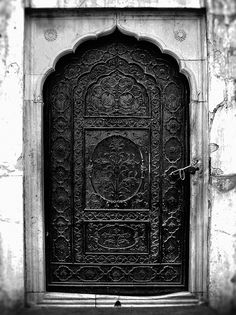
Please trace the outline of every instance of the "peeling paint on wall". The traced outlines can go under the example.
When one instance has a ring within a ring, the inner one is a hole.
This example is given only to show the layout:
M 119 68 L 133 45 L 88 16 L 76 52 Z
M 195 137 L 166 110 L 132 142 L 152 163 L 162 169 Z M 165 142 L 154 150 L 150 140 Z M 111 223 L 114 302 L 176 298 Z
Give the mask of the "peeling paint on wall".
M 224 106 L 226 105 L 227 101 L 225 98 L 223 101 L 216 105 L 214 109 L 212 110 L 214 111 L 210 111 L 209 114 L 209 131 L 211 131 L 211 130 L 215 116 L 218 111 Z
M 209 79 L 209 120 L 210 142 L 218 145 L 217 150 L 211 151 L 210 166 L 210 178 L 209 209 L 211 216 L 211 223 L 209 235 L 209 297 L 211 306 L 217 309 L 220 314 L 236 314 L 236 293 L 235 282 L 230 280 L 235 279 L 236 254 L 234 254 L 236 246 L 236 241 L 234 236 L 236 229 L 236 196 L 235 192 L 236 188 L 236 147 L 235 143 L 236 131 L 236 62 L 236 1 L 232 0 L 208 0 L 207 5 L 209 65 L 208 63 Z
M 7 0 L 1 0 L 0 3 L 0 84 L 3 80 L 5 75 L 6 57 L 8 52 L 8 43 L 7 28 L 8 18 L 9 20 L 11 14 L 12 8 L 11 2 Z
M 1 204 L 0 211 L 0 314 L 7 314 L 11 311 L 17 310 L 23 305 L 24 291 L 24 281 L 23 276 L 24 272 L 23 259 L 23 216 L 22 183 L 22 170 L 21 161 L 18 157 L 22 151 L 22 115 L 23 93 L 23 36 L 24 32 L 22 0 L 0 0 L 0 144 L 0 200 Z
M 223 193 L 227 192 L 236 188 L 236 174 L 229 174 L 227 175 L 216 175 L 213 177 L 213 181 L 212 183 L 217 189 L 219 191 Z

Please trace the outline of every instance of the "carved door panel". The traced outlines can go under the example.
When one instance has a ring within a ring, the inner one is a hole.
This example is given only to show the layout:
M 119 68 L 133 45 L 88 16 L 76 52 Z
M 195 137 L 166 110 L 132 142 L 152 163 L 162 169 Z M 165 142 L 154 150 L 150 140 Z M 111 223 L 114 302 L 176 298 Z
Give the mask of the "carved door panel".
M 184 180 L 169 175 L 172 170 L 184 166 L 188 161 L 188 86 L 185 77 L 179 73 L 177 64 L 170 56 L 162 54 L 157 47 L 146 42 L 140 42 L 116 32 L 106 37 L 81 45 L 76 53 L 65 56 L 57 64 L 55 72 L 49 76 L 45 83 L 44 90 L 45 108 L 44 112 L 45 126 L 44 130 L 45 156 L 45 202 L 47 269 L 47 289 L 53 291 L 62 291 L 94 293 L 139 294 L 155 294 L 187 290 L 189 186 L 189 177 Z

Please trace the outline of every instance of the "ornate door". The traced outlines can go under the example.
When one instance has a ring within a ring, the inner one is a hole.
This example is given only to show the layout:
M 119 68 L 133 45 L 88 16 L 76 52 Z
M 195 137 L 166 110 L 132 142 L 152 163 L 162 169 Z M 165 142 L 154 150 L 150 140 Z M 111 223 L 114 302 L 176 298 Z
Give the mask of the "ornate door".
M 178 176 L 170 176 L 171 171 L 186 165 L 188 161 L 188 87 L 185 77 L 179 73 L 177 63 L 170 56 L 162 54 L 157 47 L 150 43 L 139 41 L 116 32 L 97 41 L 90 41 L 80 46 L 76 53 L 65 56 L 57 64 L 55 72 L 46 80 L 44 88 L 45 108 L 44 112 L 45 186 L 45 201 L 47 276 L 47 290 L 52 291 L 62 291 L 91 293 L 142 294 L 156 294 L 187 290 L 189 191 L 189 179 L 187 175 L 183 182 Z

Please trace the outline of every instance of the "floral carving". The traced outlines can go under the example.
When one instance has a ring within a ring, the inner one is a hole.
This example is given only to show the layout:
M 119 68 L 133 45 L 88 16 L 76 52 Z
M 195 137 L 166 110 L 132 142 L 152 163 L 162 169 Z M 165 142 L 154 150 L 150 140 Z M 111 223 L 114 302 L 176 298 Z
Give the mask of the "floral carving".
M 91 177 L 92 184 L 96 192 L 103 198 L 110 202 L 116 202 L 123 201 L 130 198 L 139 190 L 141 183 L 143 174 L 142 163 L 142 157 L 139 150 L 133 142 L 120 136 L 112 136 L 105 139 L 97 145 L 94 151 L 92 160 L 93 166 L 93 171 Z
M 52 41 L 56 40 L 57 36 L 57 32 L 56 29 L 47 29 L 46 31 L 45 29 L 44 36 L 47 41 Z
M 180 253 L 183 248 L 183 234 L 185 223 L 184 199 L 189 199 L 184 189 L 184 183 L 168 176 L 165 171 L 180 168 L 186 159 L 186 136 L 187 99 L 185 93 L 186 82 L 178 72 L 178 67 L 151 45 L 136 41 L 123 39 L 123 34 L 113 39 L 94 41 L 92 50 L 87 44 L 86 52 L 82 46 L 75 54 L 66 57 L 67 62 L 57 68 L 47 81 L 44 95 L 45 109 L 47 120 L 45 136 L 46 190 L 46 215 L 48 222 L 50 252 L 48 264 L 49 282 L 83 286 L 96 285 L 110 287 L 120 282 L 144 284 L 150 287 L 154 285 L 179 284 L 183 278 L 183 263 L 187 257 L 186 252 Z
M 58 138 L 54 143 L 52 148 L 54 155 L 54 159 L 55 159 L 60 162 L 62 162 L 68 157 L 69 153 L 69 143 L 63 138 Z
M 125 76 L 118 71 L 116 71 L 108 76 L 99 80 L 96 84 L 92 85 L 88 90 L 86 98 L 86 104 L 87 114 L 91 116 L 114 115 L 135 115 L 138 113 L 139 116 L 148 114 L 148 98 L 146 93 L 145 88 L 138 83 L 131 77 Z
M 80 279 L 78 280 L 87 281 L 96 281 L 100 279 L 102 277 L 103 273 L 102 269 L 98 267 L 82 267 L 77 271 L 76 276 Z
M 68 202 L 69 200 L 69 196 L 67 191 L 62 187 L 58 187 L 53 193 L 53 194 L 52 198 L 55 209 L 59 212 L 64 212 L 67 207 L 69 206 Z
M 172 137 L 166 142 L 165 147 L 165 152 L 166 156 L 170 162 L 174 162 L 180 159 L 182 152 L 182 147 L 180 141 L 176 138 Z
M 156 273 L 155 272 L 152 267 L 136 267 L 132 269 L 131 276 L 134 281 L 141 282 L 151 281 L 154 277 Z
M 181 92 L 178 86 L 174 83 L 169 83 L 166 88 L 165 91 L 165 104 L 167 109 L 171 112 L 176 112 L 179 108 L 181 105 Z
M 145 65 L 146 65 L 150 64 L 153 59 L 152 57 L 147 50 L 140 49 L 136 49 L 132 54 L 133 59 L 139 63 L 141 63 Z
M 165 241 L 163 245 L 163 249 L 165 260 L 169 262 L 174 262 L 177 260 L 180 253 L 179 243 L 175 236 L 173 234 L 166 240 Z
M 172 134 L 175 134 L 179 132 L 181 128 L 181 126 L 179 122 L 174 118 L 171 118 L 167 123 L 166 127 L 168 131 Z
M 177 190 L 178 189 L 172 188 L 170 188 L 170 189 L 166 191 L 164 198 L 165 198 L 164 201 L 166 206 L 169 210 L 170 211 L 177 208 L 179 201 L 179 194 Z
M 65 132 L 66 128 L 67 130 L 68 124 L 67 120 L 63 117 L 58 117 L 55 121 L 54 127 L 57 131 L 61 133 L 64 132 Z
M 59 280 L 62 281 L 66 281 L 70 279 L 68 278 L 71 278 L 73 274 L 72 270 L 69 267 L 65 266 L 59 266 L 54 272 L 54 273 Z
M 61 236 L 55 240 L 54 244 L 55 258 L 56 256 L 59 261 L 65 261 L 68 257 L 70 254 L 70 249 L 69 242 L 63 237 Z
M 174 33 L 175 38 L 176 40 L 181 42 L 185 40 L 187 35 L 185 31 L 186 30 L 180 29 L 178 31 L 177 29 Z
M 56 228 L 59 233 L 59 234 L 63 234 L 68 227 L 68 221 L 67 219 L 66 221 L 64 217 L 58 217 L 54 222 L 54 224 Z
M 125 275 L 122 269 L 118 267 L 114 267 L 109 271 L 109 275 L 112 281 L 119 281 L 123 279 Z
M 170 282 L 174 280 L 174 279 L 178 277 L 178 273 L 177 273 L 175 268 L 174 267 L 166 266 L 165 266 L 162 271 L 161 274 L 162 278 L 166 281 Z
M 105 224 L 101 223 L 97 224 L 93 223 L 89 223 L 87 227 L 87 248 L 89 252 L 115 252 L 119 251 L 130 252 L 136 251 L 141 252 L 147 252 L 147 237 L 145 229 L 145 224 L 141 223 L 140 224 L 134 223 L 133 224 L 127 223 L 123 224 L 119 223 L 111 224 L 113 223 Z
M 67 178 L 68 180 L 68 171 L 64 168 L 62 166 L 58 166 L 55 170 L 53 175 L 55 179 L 58 183 L 63 183 Z
M 154 265 L 149 267 L 140 265 L 134 267 L 127 264 L 127 265 L 121 267 L 115 266 L 106 266 L 106 268 L 102 268 L 102 266 L 86 266 L 80 267 L 77 265 L 68 265 L 64 264 L 60 266 L 55 265 L 51 268 L 54 269 L 53 275 L 57 276 L 56 277 L 56 281 L 65 282 L 69 280 L 76 281 L 80 281 L 81 284 L 90 283 L 92 284 L 96 282 L 99 283 L 99 281 L 104 282 L 108 279 L 114 283 L 124 282 L 128 279 L 135 282 L 140 284 L 144 283 L 153 282 L 157 283 L 160 282 L 173 282 L 173 284 L 180 282 L 180 272 L 181 266 L 179 265 L 172 266 L 167 264 L 163 266 Z
M 168 80 L 170 76 L 170 70 L 168 65 L 166 64 L 159 64 L 155 66 L 154 66 L 153 70 L 154 70 L 155 75 L 159 78 L 163 80 Z
M 70 64 L 65 67 L 65 77 L 70 80 L 70 79 L 74 79 L 74 78 L 78 77 L 82 70 L 82 69 L 80 64 L 74 64 L 70 65 Z
M 110 207 L 117 208 L 144 208 L 148 209 L 149 205 L 148 198 L 149 189 L 148 180 L 148 157 L 150 148 L 148 146 L 148 139 L 150 136 L 147 130 L 124 130 L 111 130 L 92 129 L 86 132 L 86 145 L 87 157 L 86 170 L 87 174 L 86 193 L 86 204 L 88 208 L 93 209 L 105 208 L 109 209 Z

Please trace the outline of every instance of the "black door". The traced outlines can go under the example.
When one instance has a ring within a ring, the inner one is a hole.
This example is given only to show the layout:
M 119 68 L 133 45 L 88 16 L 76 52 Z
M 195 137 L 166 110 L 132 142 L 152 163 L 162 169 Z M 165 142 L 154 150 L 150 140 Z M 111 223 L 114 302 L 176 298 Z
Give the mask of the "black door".
M 49 76 L 45 83 L 44 94 L 45 206 L 47 274 L 47 290 L 55 291 L 136 295 L 159 294 L 187 290 L 189 195 L 189 179 L 187 175 L 183 182 L 178 176 L 170 176 L 171 171 L 184 166 L 188 163 L 188 84 L 184 76 L 179 73 L 177 63 L 169 56 L 161 53 L 157 47 L 150 43 L 139 41 L 121 34 L 117 31 L 111 35 L 80 45 L 75 54 L 70 54 L 62 58 L 57 64 L 55 72 Z

